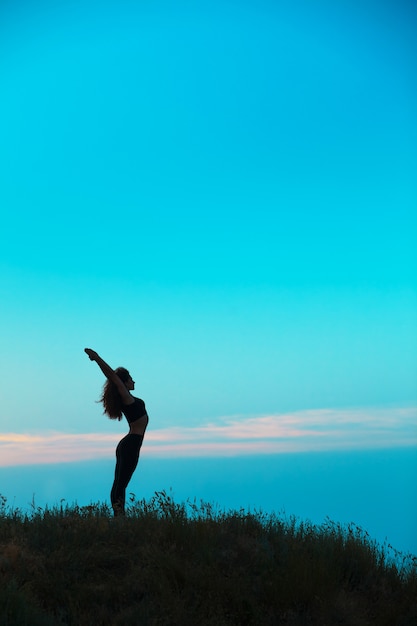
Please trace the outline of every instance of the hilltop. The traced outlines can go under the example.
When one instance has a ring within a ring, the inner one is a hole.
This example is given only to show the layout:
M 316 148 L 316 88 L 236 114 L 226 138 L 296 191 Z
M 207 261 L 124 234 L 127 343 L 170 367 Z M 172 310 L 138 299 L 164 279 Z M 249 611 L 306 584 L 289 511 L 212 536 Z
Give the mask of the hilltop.
M 217 511 L 211 504 L 190 502 L 178 504 L 164 492 L 157 492 L 150 501 L 131 501 L 127 517 L 114 519 L 104 503 L 81 508 L 76 505 L 34 510 L 29 514 L 7 508 L 5 498 L 0 503 L 0 623 L 5 626 L 116 625 L 123 626 L 214 626 L 249 625 L 258 626 L 293 625 L 410 626 L 417 623 L 417 563 L 412 555 L 401 555 L 378 545 L 362 530 L 354 525 L 344 527 L 329 521 L 319 527 L 293 518 L 284 519 L 274 515 L 243 511 Z

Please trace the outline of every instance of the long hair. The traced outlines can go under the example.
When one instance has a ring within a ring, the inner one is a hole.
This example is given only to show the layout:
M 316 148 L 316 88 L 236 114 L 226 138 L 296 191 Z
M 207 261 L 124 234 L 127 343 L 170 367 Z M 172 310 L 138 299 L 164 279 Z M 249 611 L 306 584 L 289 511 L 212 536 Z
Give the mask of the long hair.
M 103 390 L 99 400 L 103 405 L 105 414 L 107 414 L 110 419 L 117 419 L 120 421 L 122 418 L 122 400 L 116 385 L 111 380 L 107 379 L 103 386 Z M 115 372 L 123 382 L 127 381 L 130 375 L 128 370 L 122 367 L 119 367 L 114 370 Z

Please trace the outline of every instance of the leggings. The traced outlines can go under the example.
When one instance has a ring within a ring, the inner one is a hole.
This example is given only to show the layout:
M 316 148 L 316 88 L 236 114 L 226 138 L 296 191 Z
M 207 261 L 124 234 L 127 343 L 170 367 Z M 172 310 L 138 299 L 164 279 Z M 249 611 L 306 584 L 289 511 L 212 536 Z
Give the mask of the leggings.
M 135 434 L 128 434 L 118 444 L 116 450 L 116 464 L 114 481 L 111 492 L 111 501 L 114 515 L 125 515 L 125 498 L 126 488 L 138 463 L 140 450 L 143 440 L 143 435 Z

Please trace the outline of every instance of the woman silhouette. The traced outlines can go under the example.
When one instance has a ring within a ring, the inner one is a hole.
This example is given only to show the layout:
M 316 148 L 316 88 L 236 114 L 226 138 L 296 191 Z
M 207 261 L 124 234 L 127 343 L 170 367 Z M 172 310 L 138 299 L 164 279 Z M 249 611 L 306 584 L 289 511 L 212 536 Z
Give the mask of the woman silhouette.
M 104 385 L 100 400 L 103 404 L 105 413 L 111 419 L 122 420 L 122 413 L 126 418 L 130 427 L 129 433 L 118 443 L 116 450 L 116 462 L 114 482 L 111 491 L 111 503 L 115 516 L 125 514 L 125 495 L 127 486 L 138 463 L 140 450 L 148 422 L 148 418 L 144 401 L 131 395 L 130 391 L 134 390 L 135 383 L 127 369 L 120 367 L 114 370 L 92 349 L 85 348 L 85 351 L 91 360 L 96 362 L 107 379 Z

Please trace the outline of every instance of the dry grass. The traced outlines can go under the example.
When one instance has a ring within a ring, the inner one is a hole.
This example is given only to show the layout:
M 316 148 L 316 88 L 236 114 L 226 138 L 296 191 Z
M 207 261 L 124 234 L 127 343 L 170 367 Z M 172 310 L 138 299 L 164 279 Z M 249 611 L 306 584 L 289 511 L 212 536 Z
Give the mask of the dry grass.
M 176 504 L 166 492 L 159 492 L 149 501 L 136 501 L 133 497 L 126 518 L 113 518 L 108 507 L 100 504 L 84 507 L 62 505 L 49 510 L 33 509 L 30 514 L 8 509 L 5 499 L 0 500 L 0 622 L 3 626 L 114 625 L 176 626 L 289 625 L 414 626 L 417 622 L 417 565 L 414 556 L 397 554 L 387 547 L 380 547 L 355 525 L 344 528 L 329 521 L 320 527 L 294 519 L 243 511 L 219 511 L 207 503 Z

